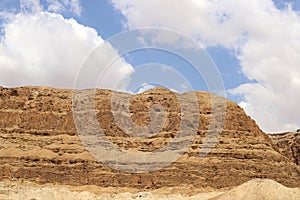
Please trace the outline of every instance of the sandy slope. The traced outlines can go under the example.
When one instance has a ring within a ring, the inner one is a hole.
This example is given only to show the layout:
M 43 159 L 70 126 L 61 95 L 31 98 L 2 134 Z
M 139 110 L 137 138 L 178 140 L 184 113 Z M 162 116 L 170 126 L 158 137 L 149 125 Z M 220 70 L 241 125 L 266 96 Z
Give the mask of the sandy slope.
M 211 200 L 231 200 L 235 199 L 242 200 L 300 200 L 300 189 L 298 188 L 289 188 L 282 185 L 272 180 L 266 179 L 254 179 L 252 180 L 247 182 L 223 194 L 216 198 L 212 198 Z
M 42 187 L 36 186 L 36 187 L 21 185 L 13 183 L 0 183 L 0 200 L 6 200 L 10 199 L 17 200 L 53 200 L 51 199 L 60 200 L 113 200 L 111 199 L 120 200 L 156 200 L 160 199 L 169 200 L 231 200 L 300 200 L 300 188 L 289 188 L 269 179 L 254 179 L 239 186 L 227 191 L 218 191 L 206 193 L 202 193 L 191 196 L 183 196 L 178 194 L 168 195 L 153 194 L 149 192 L 145 192 L 134 194 L 130 193 L 110 194 L 94 195 L 96 194 L 87 191 L 79 192 L 72 192 L 64 187 Z

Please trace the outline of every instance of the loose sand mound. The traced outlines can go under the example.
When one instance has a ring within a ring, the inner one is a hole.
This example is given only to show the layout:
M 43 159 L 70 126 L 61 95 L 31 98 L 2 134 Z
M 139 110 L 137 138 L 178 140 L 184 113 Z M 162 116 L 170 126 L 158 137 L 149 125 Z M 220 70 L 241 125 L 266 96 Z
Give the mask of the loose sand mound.
M 253 179 L 217 197 L 210 199 L 213 200 L 299 200 L 300 198 L 300 189 L 298 188 L 289 188 L 282 185 L 272 180 L 266 179 Z
M 192 196 L 184 196 L 176 194 L 163 195 L 147 192 L 142 192 L 134 194 L 130 193 L 110 194 L 94 195 L 96 194 L 87 191 L 79 192 L 72 192 L 65 187 L 45 187 L 35 186 L 37 187 L 20 185 L 13 183 L 0 183 L 0 199 L 29 200 L 53 200 L 51 199 L 60 200 L 131 200 L 156 200 L 160 199 L 169 200 L 237 200 L 300 200 L 300 188 L 289 188 L 269 179 L 254 179 L 230 190 L 229 189 L 224 191 L 217 190 L 213 192 L 196 194 Z

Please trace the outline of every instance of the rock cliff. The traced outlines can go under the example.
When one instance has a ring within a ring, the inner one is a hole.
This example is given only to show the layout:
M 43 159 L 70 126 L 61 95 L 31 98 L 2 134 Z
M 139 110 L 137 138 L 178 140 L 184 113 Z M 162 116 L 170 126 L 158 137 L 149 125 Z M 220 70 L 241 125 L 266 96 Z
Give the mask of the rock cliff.
M 296 131 L 298 132 L 291 132 L 283 133 L 271 134 L 269 135 L 272 140 L 273 144 L 274 144 L 275 148 L 278 148 L 278 151 L 282 154 L 289 158 L 290 160 L 294 162 L 298 165 L 300 165 L 300 131 Z
M 20 88 L 0 88 L 0 180 L 24 180 L 42 184 L 48 183 L 70 185 L 95 185 L 103 187 L 131 187 L 139 190 L 156 189 L 163 187 L 175 187 L 183 185 L 189 185 L 197 188 L 204 187 L 220 188 L 239 185 L 254 178 L 268 178 L 290 187 L 300 187 L 300 168 L 287 157 L 279 153 L 269 137 L 259 129 L 256 124 L 236 103 L 226 100 L 226 116 L 223 129 L 215 147 L 204 158 L 199 156 L 205 136 L 210 133 L 209 124 L 212 115 L 211 94 L 204 92 L 195 92 L 200 110 L 189 110 L 194 114 L 199 115 L 199 126 L 193 139 L 187 150 L 173 163 L 159 170 L 146 173 L 130 173 L 115 169 L 112 169 L 95 158 L 85 147 L 80 139 L 74 121 L 72 109 L 72 90 L 57 89 L 42 87 L 22 87 Z M 107 138 L 115 145 L 130 152 L 151 152 L 159 149 L 169 144 L 178 133 L 181 116 L 180 106 L 174 93 L 165 89 L 157 88 L 137 95 L 119 94 L 130 97 L 130 116 L 133 122 L 142 126 L 148 125 L 151 121 L 150 109 L 152 105 L 159 103 L 166 111 L 166 118 L 159 133 L 147 138 L 133 137 L 123 132 L 115 121 L 112 111 L 111 99 L 113 92 L 109 90 L 96 90 L 95 105 L 97 119 Z M 86 99 L 80 99 L 76 103 L 85 104 Z M 185 102 L 189 103 L 190 99 L 186 97 Z

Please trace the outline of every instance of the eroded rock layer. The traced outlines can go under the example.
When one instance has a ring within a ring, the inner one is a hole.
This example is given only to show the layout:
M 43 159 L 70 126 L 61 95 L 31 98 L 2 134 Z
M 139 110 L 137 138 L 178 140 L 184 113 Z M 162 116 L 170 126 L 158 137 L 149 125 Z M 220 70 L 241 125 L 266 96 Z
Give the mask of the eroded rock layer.
M 300 131 L 296 132 L 291 132 L 283 133 L 271 134 L 269 135 L 276 148 L 278 148 L 278 151 L 287 157 L 298 165 L 300 165 Z
M 72 90 L 67 90 L 39 87 L 23 87 L 21 88 L 0 88 L 0 180 L 11 179 L 32 181 L 41 184 L 48 183 L 74 185 L 96 185 L 106 187 L 130 187 L 140 189 L 153 189 L 163 187 L 173 187 L 183 185 L 191 185 L 195 187 L 208 187 L 219 188 L 238 185 L 253 178 L 268 178 L 290 187 L 300 187 L 300 172 L 299 167 L 273 148 L 270 138 L 262 132 L 252 119 L 246 115 L 236 103 L 226 100 L 226 117 L 222 131 L 216 146 L 207 156 L 200 158 L 199 153 L 205 137 L 209 132 L 208 128 L 212 114 L 211 103 L 211 94 L 204 92 L 196 92 L 200 110 L 190 110 L 191 115 L 200 115 L 199 124 L 195 137 L 186 152 L 175 162 L 162 169 L 147 173 L 126 173 L 109 167 L 93 157 L 85 147 L 80 139 L 74 123 L 72 109 Z M 160 131 L 149 138 L 143 138 L 133 137 L 125 133 L 114 120 L 111 105 L 112 90 L 97 90 L 95 97 L 95 107 L 99 124 L 111 142 L 130 152 L 151 152 L 159 149 L 169 144 L 178 133 L 181 116 L 180 106 L 174 93 L 166 89 L 158 88 L 140 94 L 130 96 L 130 114 L 132 121 L 139 125 L 144 126 L 150 123 L 150 117 L 149 112 L 151 105 L 160 104 L 166 111 L 166 118 Z M 75 103 L 86 104 L 84 98 Z M 82 119 L 88 122 L 88 118 L 82 113 Z M 189 98 L 184 99 L 189 102 Z

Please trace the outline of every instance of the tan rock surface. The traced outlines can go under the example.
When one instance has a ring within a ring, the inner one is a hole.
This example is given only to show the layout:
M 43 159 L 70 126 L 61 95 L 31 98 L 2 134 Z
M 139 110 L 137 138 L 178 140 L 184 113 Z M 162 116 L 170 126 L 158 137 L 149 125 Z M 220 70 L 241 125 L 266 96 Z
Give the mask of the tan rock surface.
M 192 110 L 192 114 L 200 114 L 199 128 L 193 141 L 187 152 L 174 163 L 160 170 L 149 173 L 139 174 L 125 173 L 108 167 L 95 159 L 83 145 L 79 138 L 73 121 L 72 104 L 72 91 L 41 87 L 0 88 L 0 180 L 7 180 L 30 181 L 40 184 L 50 183 L 76 186 L 93 185 L 104 187 L 125 187 L 134 189 L 138 191 L 153 190 L 165 187 L 179 187 L 184 184 L 196 188 L 221 188 L 239 185 L 254 178 L 268 178 L 290 187 L 300 187 L 300 171 L 299 167 L 274 149 L 269 137 L 263 133 L 251 118 L 247 116 L 237 104 L 226 100 L 227 110 L 224 128 L 216 146 L 205 158 L 199 158 L 200 147 L 206 134 L 211 115 L 210 94 L 205 92 L 196 92 L 200 107 L 200 111 Z M 131 97 L 131 117 L 136 123 L 141 125 L 149 123 L 149 107 L 155 103 L 160 103 L 167 111 L 167 118 L 160 133 L 150 138 L 142 139 L 134 137 L 130 137 L 119 129 L 113 118 L 111 111 L 111 90 L 97 90 L 96 99 L 96 106 L 99 123 L 107 136 L 113 143 L 127 150 L 144 152 L 156 150 L 167 144 L 177 133 L 180 116 L 177 102 L 173 92 L 159 88 Z
M 269 134 L 270 138 L 271 138 L 274 145 L 278 150 L 279 152 L 287 157 L 298 165 L 300 165 L 300 131 L 296 132 L 279 133 L 275 134 Z

